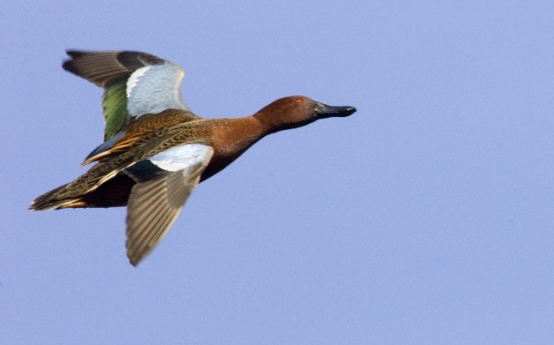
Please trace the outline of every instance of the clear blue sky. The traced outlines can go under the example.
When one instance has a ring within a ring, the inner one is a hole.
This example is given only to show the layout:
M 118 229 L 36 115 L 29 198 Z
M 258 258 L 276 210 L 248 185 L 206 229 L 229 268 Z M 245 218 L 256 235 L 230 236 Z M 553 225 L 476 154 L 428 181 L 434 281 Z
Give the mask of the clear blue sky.
M 2 136 L 0 268 L 0 344 L 550 344 L 554 343 L 554 62 L 554 4 L 550 1 L 246 1 L 224 2 L 200 1 L 52 1 L 6 0 L 0 13 Z M 142 50 L 176 62 L 187 70 L 182 95 L 193 112 L 206 117 L 248 116 L 275 99 L 299 93 L 331 105 L 355 105 L 359 112 L 348 118 L 327 120 L 265 138 L 219 175 L 199 186 L 165 240 L 139 267 L 131 267 L 125 255 L 124 208 L 28 212 L 31 199 L 84 173 L 77 165 L 102 141 L 101 89 L 60 69 L 66 48 L 95 50 L 124 49 Z

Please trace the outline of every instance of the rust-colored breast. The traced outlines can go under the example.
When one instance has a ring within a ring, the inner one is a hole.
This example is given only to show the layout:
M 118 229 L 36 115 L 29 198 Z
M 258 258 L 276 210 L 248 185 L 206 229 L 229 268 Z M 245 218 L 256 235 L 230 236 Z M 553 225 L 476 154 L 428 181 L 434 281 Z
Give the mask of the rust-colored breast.
M 210 163 L 202 175 L 201 182 L 214 175 L 229 165 L 250 147 L 265 135 L 262 127 L 258 120 L 251 116 L 233 119 L 223 119 L 211 120 L 208 129 L 208 135 L 211 141 L 211 144 L 214 149 L 214 154 Z

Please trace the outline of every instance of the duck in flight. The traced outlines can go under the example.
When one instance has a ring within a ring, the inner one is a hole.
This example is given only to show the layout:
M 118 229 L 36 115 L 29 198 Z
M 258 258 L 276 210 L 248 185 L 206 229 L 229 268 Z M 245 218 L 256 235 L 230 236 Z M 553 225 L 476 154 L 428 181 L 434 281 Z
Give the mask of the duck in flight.
M 61 65 L 65 70 L 85 79 L 104 89 L 102 100 L 105 123 L 104 142 L 88 155 L 83 164 L 97 163 L 74 181 L 54 189 L 36 198 L 31 205 L 30 210 L 127 206 L 126 226 L 127 254 L 131 264 L 135 266 L 150 253 L 170 229 L 188 198 L 198 184 L 222 170 L 260 139 L 271 133 L 301 127 L 320 119 L 334 117 L 347 117 L 357 110 L 350 106 L 329 106 L 304 96 L 292 96 L 279 99 L 264 107 L 253 115 L 244 117 L 208 119 L 197 116 L 185 104 L 181 95 L 181 85 L 185 71 L 174 63 L 143 52 L 120 51 L 91 52 L 68 50 L 69 58 Z

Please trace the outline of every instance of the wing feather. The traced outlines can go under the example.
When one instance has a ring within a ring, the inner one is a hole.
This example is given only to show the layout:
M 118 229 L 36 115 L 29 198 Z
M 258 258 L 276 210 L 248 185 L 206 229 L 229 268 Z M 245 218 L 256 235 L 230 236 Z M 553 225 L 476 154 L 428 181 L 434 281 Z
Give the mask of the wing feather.
M 61 65 L 64 69 L 97 85 L 104 88 L 102 102 L 106 124 L 104 139 L 106 141 L 126 127 L 134 117 L 138 117 L 146 114 L 159 113 L 168 109 L 178 109 L 190 112 L 181 95 L 181 86 L 185 71 L 179 66 L 171 62 L 146 53 L 133 51 L 115 51 L 91 52 L 68 50 L 67 54 L 71 57 Z
M 148 181 L 137 183 L 132 189 L 128 204 L 127 217 L 127 252 L 131 264 L 136 265 L 156 247 L 172 226 L 187 200 L 199 182 L 201 174 L 208 164 L 213 154 L 213 149 L 209 146 L 201 144 L 189 144 L 169 150 L 154 156 L 149 160 L 166 171 L 162 175 Z

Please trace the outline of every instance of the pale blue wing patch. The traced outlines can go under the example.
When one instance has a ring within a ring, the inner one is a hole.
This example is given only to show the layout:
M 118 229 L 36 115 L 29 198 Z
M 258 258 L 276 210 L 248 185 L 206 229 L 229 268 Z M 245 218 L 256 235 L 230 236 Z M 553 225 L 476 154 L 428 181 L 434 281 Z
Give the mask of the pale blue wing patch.
M 168 61 L 164 61 L 163 63 L 142 67 L 133 72 L 127 81 L 127 109 L 130 116 L 138 116 L 151 113 L 154 114 L 159 113 L 167 109 L 180 109 L 190 111 L 184 102 L 181 95 L 181 84 L 184 77 L 184 70 L 179 66 Z
M 197 143 L 178 146 L 157 154 L 149 158 L 151 162 L 160 168 L 167 171 L 174 171 L 183 170 L 184 175 L 190 167 L 204 161 L 213 154 L 213 148 L 208 145 Z
M 66 70 L 104 88 L 102 103 L 106 124 L 104 140 L 110 139 L 114 134 L 124 130 L 132 118 L 149 113 L 156 114 L 166 109 L 176 109 L 189 110 L 181 97 L 180 91 L 184 72 L 179 66 L 155 56 L 146 53 L 133 51 L 108 51 L 92 52 L 68 50 L 69 60 L 64 61 L 62 67 Z
M 106 86 L 103 98 L 103 105 L 106 124 L 104 142 L 90 154 L 86 159 L 107 150 L 125 134 L 124 127 L 130 115 L 136 117 L 146 114 L 156 114 L 168 109 L 179 109 L 190 111 L 181 96 L 181 84 L 184 77 L 184 70 L 179 66 L 168 61 L 139 68 L 126 79 L 115 80 Z
M 209 160 L 213 154 L 213 149 L 209 146 L 195 143 L 179 146 L 160 153 L 153 156 L 148 159 L 138 162 L 131 166 L 125 169 L 125 172 L 138 183 L 146 182 L 168 173 L 169 172 L 182 171 L 183 175 L 189 174 L 189 170 L 201 163 Z

